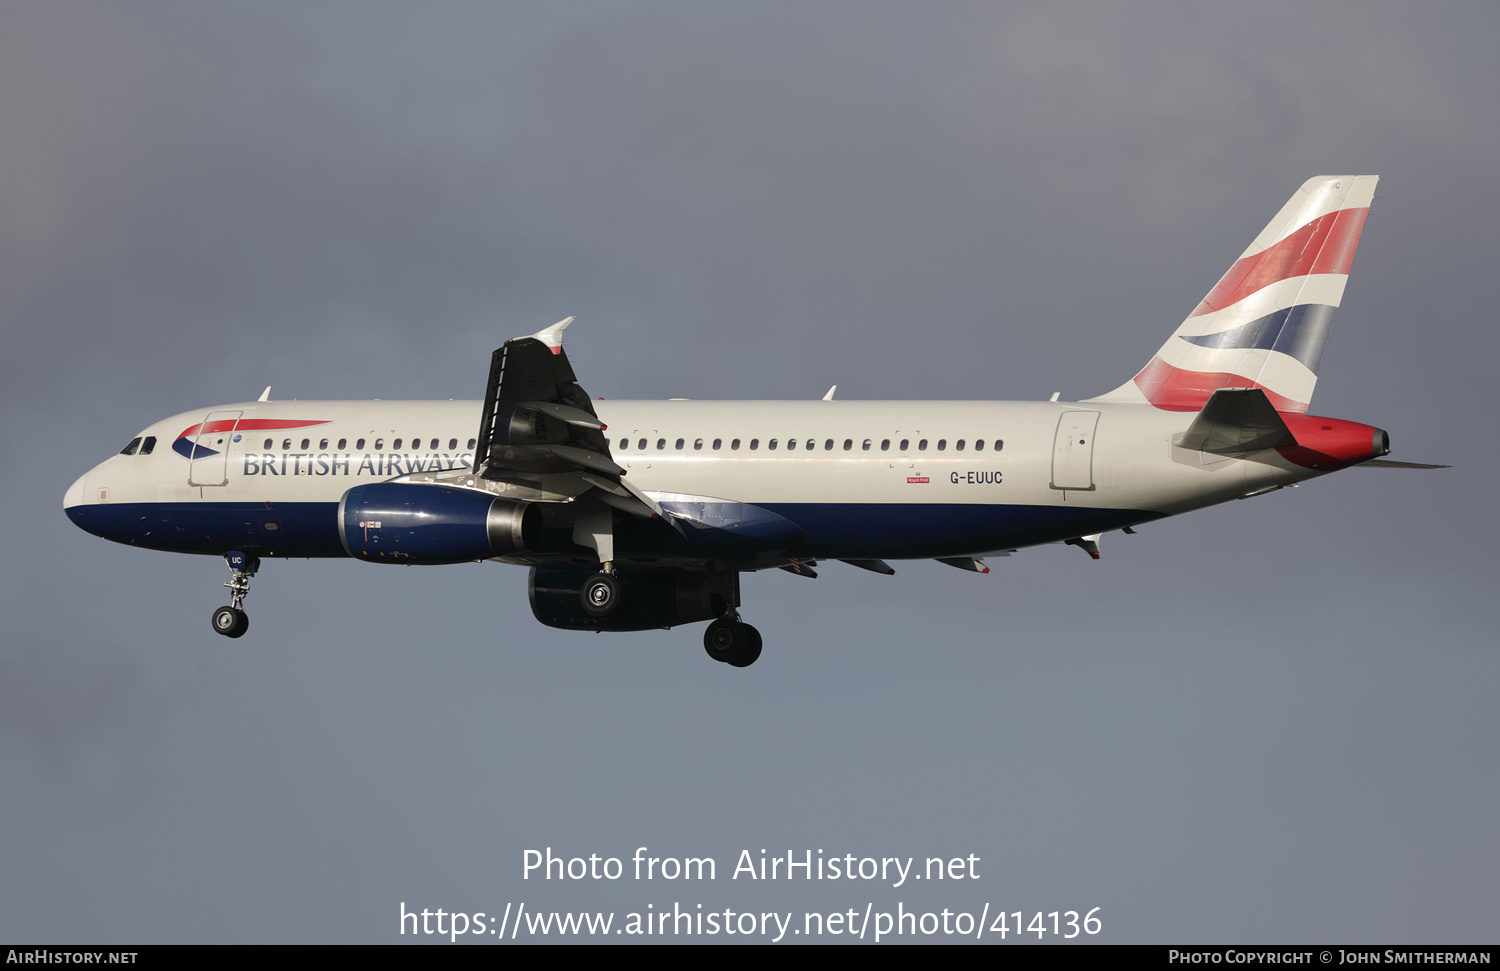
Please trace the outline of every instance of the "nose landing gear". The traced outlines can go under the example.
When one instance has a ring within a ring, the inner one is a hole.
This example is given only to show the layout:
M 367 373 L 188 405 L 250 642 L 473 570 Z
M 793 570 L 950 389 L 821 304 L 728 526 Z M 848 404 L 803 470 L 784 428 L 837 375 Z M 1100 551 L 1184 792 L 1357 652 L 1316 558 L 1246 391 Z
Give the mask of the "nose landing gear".
M 231 605 L 217 608 L 213 613 L 211 623 L 215 632 L 227 637 L 238 638 L 248 630 L 249 623 L 247 615 L 242 608 L 243 602 L 249 591 L 249 580 L 257 573 L 260 564 L 257 557 L 247 556 L 238 550 L 225 553 L 224 558 L 232 572 L 231 579 L 222 584 L 231 591 Z

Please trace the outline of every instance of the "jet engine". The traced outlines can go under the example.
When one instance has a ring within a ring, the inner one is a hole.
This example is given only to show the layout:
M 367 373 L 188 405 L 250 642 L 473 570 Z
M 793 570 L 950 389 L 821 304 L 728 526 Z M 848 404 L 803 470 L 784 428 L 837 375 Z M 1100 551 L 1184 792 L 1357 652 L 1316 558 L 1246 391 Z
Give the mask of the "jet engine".
M 346 492 L 339 506 L 339 532 L 344 548 L 352 558 L 374 562 L 412 564 L 444 564 L 478 560 L 524 552 L 534 547 L 541 528 L 540 511 L 531 504 L 496 497 L 488 493 L 445 486 L 386 482 L 358 486 Z
M 528 591 L 533 613 L 537 620 L 550 627 L 577 630 L 634 631 L 669 628 L 674 626 L 719 618 L 725 615 L 730 605 L 731 574 L 714 571 L 639 571 L 619 574 L 625 593 L 620 607 L 606 617 L 594 617 L 584 611 L 580 595 L 583 584 L 598 571 L 535 567 L 529 572 Z

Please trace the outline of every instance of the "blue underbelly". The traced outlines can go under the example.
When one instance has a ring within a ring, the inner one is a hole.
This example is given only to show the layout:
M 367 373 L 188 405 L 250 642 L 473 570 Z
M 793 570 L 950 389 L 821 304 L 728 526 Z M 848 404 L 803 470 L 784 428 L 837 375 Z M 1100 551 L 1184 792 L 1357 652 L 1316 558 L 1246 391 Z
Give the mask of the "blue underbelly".
M 961 555 L 1029 546 L 1108 531 L 1161 517 L 1150 511 L 1028 505 L 968 504 L 774 503 L 762 507 L 800 527 L 802 538 L 787 552 L 804 557 L 845 558 L 920 558 Z M 72 506 L 65 511 L 77 526 L 104 538 L 138 547 L 190 553 L 219 554 L 236 549 L 255 556 L 345 557 L 338 531 L 337 502 L 247 503 L 126 503 Z M 731 560 L 750 553 L 742 537 L 727 536 L 722 550 L 704 549 L 714 531 L 685 539 L 662 522 L 622 522 L 617 532 L 617 554 L 720 555 Z M 543 542 L 542 555 L 577 556 L 568 531 Z

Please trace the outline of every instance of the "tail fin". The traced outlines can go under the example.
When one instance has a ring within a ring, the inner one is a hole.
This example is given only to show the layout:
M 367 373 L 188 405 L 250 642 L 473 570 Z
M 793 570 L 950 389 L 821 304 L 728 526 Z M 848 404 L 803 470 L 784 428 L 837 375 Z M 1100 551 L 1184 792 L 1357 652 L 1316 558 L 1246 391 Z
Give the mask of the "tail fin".
M 1124 386 L 1093 400 L 1145 402 L 1168 411 L 1199 411 L 1216 389 L 1228 387 L 1262 389 L 1279 412 L 1306 413 L 1317 381 L 1317 372 L 1379 176 L 1317 176 L 1303 184 L 1142 370 Z

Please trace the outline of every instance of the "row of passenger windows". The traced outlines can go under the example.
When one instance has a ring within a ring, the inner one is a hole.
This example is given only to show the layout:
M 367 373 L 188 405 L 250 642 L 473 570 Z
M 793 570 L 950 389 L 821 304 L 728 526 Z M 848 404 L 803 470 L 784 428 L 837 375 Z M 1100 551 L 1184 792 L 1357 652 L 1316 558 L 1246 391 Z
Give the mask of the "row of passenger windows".
M 131 439 L 121 451 L 121 455 L 152 454 L 157 441 L 155 436 Z M 785 441 L 786 450 L 816 451 L 818 443 L 816 439 L 807 439 L 801 446 L 796 438 Z M 421 451 L 424 439 L 416 438 L 407 443 L 410 450 Z M 427 439 L 427 448 L 434 451 L 441 449 L 441 438 Z M 910 439 L 900 439 L 896 450 L 900 453 L 909 452 Z M 975 439 L 971 445 L 976 452 L 986 450 L 986 440 Z M 649 440 L 641 437 L 636 444 L 636 451 L 648 451 Z M 871 451 L 874 447 L 873 439 L 864 439 L 860 444 L 861 451 Z M 618 447 L 621 452 L 630 452 L 630 439 L 621 438 Z M 822 444 L 823 451 L 835 451 L 835 439 L 826 439 Z M 844 438 L 841 450 L 853 451 L 856 440 Z M 968 444 L 964 438 L 953 442 L 954 451 L 964 451 Z M 748 441 L 748 450 L 755 451 L 761 447 L 761 439 L 753 438 Z M 882 439 L 879 445 L 879 451 L 891 451 L 892 439 Z M 654 445 L 657 451 L 666 451 L 668 439 L 659 438 Z M 717 452 L 723 448 L 723 439 L 712 439 L 710 449 Z M 739 451 L 743 440 L 736 438 L 730 441 L 728 450 Z M 777 450 L 781 442 L 774 438 L 765 442 L 767 450 Z M 318 451 L 328 451 L 330 439 L 324 438 L 318 441 Z M 926 451 L 929 447 L 929 439 L 919 439 L 916 451 Z M 936 451 L 945 451 L 950 443 L 945 439 L 937 439 Z M 447 447 L 450 452 L 458 449 L 459 438 L 449 438 Z M 702 451 L 706 440 L 699 438 L 692 443 L 692 450 Z M 390 443 L 393 451 L 402 450 L 403 439 L 397 438 Z M 348 443 L 347 437 L 337 440 L 336 450 L 346 450 Z M 378 451 L 384 451 L 384 439 L 376 438 L 372 447 Z M 678 437 L 674 444 L 675 450 L 685 450 L 686 440 Z M 366 438 L 355 440 L 354 450 L 365 450 Z M 291 450 L 294 439 L 287 438 L 282 441 L 282 450 Z M 995 439 L 991 450 L 998 452 L 1003 449 L 1003 440 Z M 312 440 L 304 437 L 300 442 L 300 449 L 310 449 Z M 267 450 L 274 448 L 274 438 L 265 438 L 263 446 Z M 473 450 L 477 439 L 469 438 L 465 448 Z
M 423 438 L 414 438 L 407 444 L 410 451 L 419 451 L 423 449 Z M 441 449 L 441 439 L 432 437 L 426 447 L 430 450 L 437 451 Z M 384 439 L 378 438 L 373 441 L 373 449 L 383 452 L 385 444 Z M 458 449 L 459 438 L 450 438 L 447 447 L 450 452 Z M 321 451 L 328 451 L 330 439 L 325 438 L 320 440 L 317 447 Z M 397 438 L 391 442 L 392 451 L 402 450 L 403 439 Z M 348 443 L 348 438 L 342 438 L 337 441 L 336 450 L 346 450 Z M 290 438 L 282 440 L 282 450 L 291 450 L 294 441 Z M 360 438 L 355 441 L 355 450 L 363 450 L 366 445 L 366 439 Z M 274 448 L 274 438 L 265 438 L 263 448 L 268 449 Z M 305 438 L 300 441 L 300 448 L 306 450 L 310 448 L 311 439 Z M 476 439 L 470 437 L 467 441 L 467 449 L 472 450 L 476 444 Z
M 818 446 L 817 440 L 809 438 L 801 446 L 798 439 L 787 439 L 784 447 L 789 451 L 801 448 L 806 451 L 815 451 Z M 909 452 L 911 439 L 900 439 L 896 450 L 900 453 Z M 987 440 L 975 439 L 972 444 L 973 451 L 985 451 Z M 835 451 L 836 439 L 823 440 L 822 447 L 823 451 Z M 860 444 L 861 451 L 871 451 L 874 447 L 874 439 L 864 439 Z M 648 451 L 649 440 L 641 437 L 636 444 L 636 451 Z M 964 451 L 968 446 L 967 440 L 960 439 L 953 443 L 954 451 Z M 855 439 L 843 439 L 842 451 L 852 451 L 855 447 Z M 891 451 L 892 439 L 882 439 L 879 445 L 879 451 Z M 666 450 L 668 439 L 659 437 L 654 445 L 657 451 Z M 622 437 L 619 441 L 619 451 L 625 452 L 630 450 L 630 440 Z M 948 439 L 937 439 L 936 451 L 946 451 L 949 445 Z M 730 441 L 728 450 L 735 451 L 741 449 L 741 439 L 735 438 Z M 929 447 L 929 439 L 920 439 L 917 443 L 917 451 L 926 451 Z M 692 443 L 692 450 L 702 451 L 706 440 L 699 438 Z M 776 450 L 779 446 L 779 439 L 772 438 L 765 443 L 768 450 Z M 749 450 L 759 450 L 761 439 L 751 438 L 748 444 Z M 717 438 L 712 441 L 710 448 L 714 451 L 722 450 L 723 440 Z M 991 449 L 997 453 L 1003 449 L 1004 441 L 996 438 Z M 674 446 L 675 450 L 684 450 L 686 439 L 676 438 Z

